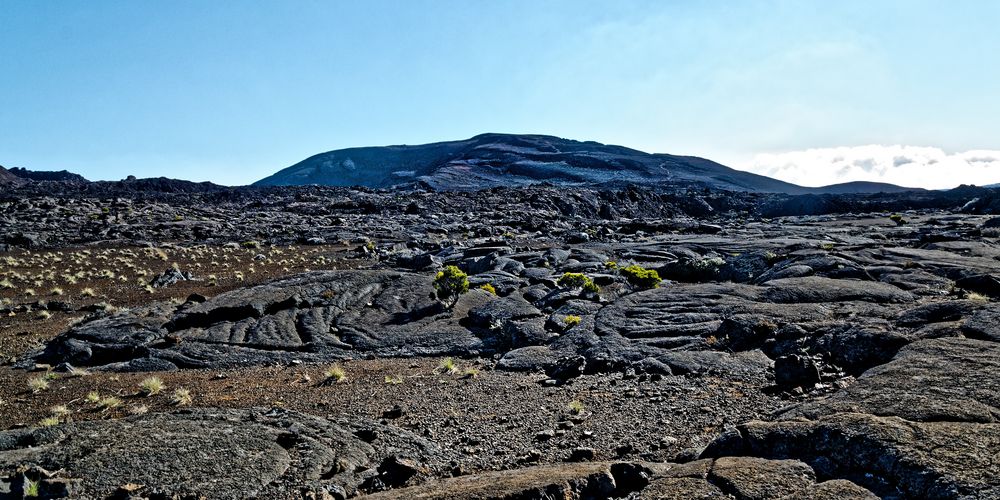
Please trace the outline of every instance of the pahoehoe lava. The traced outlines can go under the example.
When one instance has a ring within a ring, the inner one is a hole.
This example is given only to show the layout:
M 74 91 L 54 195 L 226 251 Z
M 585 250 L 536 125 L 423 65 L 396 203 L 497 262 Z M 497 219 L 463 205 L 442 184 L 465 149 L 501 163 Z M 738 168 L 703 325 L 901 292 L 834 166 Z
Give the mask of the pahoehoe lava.
M 7 429 L 0 432 L 0 495 L 81 498 L 731 498 L 999 498 L 1000 490 L 1000 223 L 997 190 L 965 186 L 956 190 L 835 194 L 776 189 L 767 179 L 724 181 L 708 162 L 538 136 L 488 136 L 412 149 L 326 152 L 261 183 L 298 183 L 335 170 L 384 172 L 374 187 L 260 186 L 233 188 L 157 178 L 93 183 L 69 173 L 37 177 L 23 171 L 0 171 L 0 325 L 5 365 L 0 373 L 0 406 Z M 467 274 L 468 291 L 447 298 L 435 288 L 435 276 L 448 265 Z M 675 181 L 639 188 L 629 176 L 657 172 L 648 162 L 668 162 Z M 150 376 L 171 385 L 162 395 L 135 385 Z M 167 393 L 183 385 L 196 389 L 187 401 Z M 619 178 L 605 178 L 608 161 L 620 164 Z M 522 186 L 495 187 L 505 177 Z

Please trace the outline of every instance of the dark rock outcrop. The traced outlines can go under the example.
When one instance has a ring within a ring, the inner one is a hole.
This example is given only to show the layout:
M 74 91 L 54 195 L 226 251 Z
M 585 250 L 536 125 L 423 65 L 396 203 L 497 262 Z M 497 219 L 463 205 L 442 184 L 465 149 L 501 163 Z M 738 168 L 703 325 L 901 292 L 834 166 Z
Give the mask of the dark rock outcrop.
M 120 420 L 71 423 L 48 429 L 0 431 L 0 474 L 8 474 L 0 483 L 20 481 L 24 464 L 33 463 L 58 473 L 56 480 L 78 480 L 72 498 L 108 498 L 126 484 L 136 485 L 135 496 L 165 498 L 182 497 L 214 498 L 258 497 L 289 498 L 310 495 L 326 498 L 331 494 L 356 494 L 365 483 L 373 483 L 380 475 L 379 464 L 403 452 L 428 469 L 440 473 L 454 455 L 419 437 L 394 427 L 363 421 L 332 421 L 289 411 L 253 409 L 244 410 L 198 409 L 135 416 Z M 355 436 L 359 430 L 377 428 L 378 439 L 368 442 Z M 427 473 L 417 472 L 407 479 L 428 479 Z M 46 483 L 53 479 L 35 477 L 30 480 Z

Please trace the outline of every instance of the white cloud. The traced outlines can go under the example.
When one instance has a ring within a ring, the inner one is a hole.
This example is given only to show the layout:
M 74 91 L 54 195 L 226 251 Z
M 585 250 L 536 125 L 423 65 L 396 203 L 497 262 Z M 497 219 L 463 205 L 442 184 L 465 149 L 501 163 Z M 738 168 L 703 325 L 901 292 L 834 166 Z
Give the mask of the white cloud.
M 948 153 L 938 148 L 895 145 L 867 145 L 852 147 L 822 148 L 772 154 L 757 154 L 749 164 L 742 166 L 746 170 L 804 186 L 819 186 L 854 181 L 866 181 L 885 182 L 908 187 L 919 187 L 933 189 L 951 188 L 961 184 L 983 185 L 1000 183 L 1000 150 L 973 150 L 955 153 Z

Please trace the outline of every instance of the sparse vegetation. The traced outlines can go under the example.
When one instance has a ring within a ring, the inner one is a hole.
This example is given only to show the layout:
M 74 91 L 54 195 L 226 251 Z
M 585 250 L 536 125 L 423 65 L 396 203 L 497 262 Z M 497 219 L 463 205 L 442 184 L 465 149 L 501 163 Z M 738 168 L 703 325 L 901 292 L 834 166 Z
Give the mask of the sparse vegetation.
M 567 408 L 573 415 L 578 415 L 584 412 L 585 408 L 584 404 L 578 400 L 574 400 L 568 403 Z
M 570 289 L 581 289 L 590 293 L 600 293 L 600 287 L 594 283 L 592 279 L 584 274 L 578 273 L 566 272 L 557 280 L 557 284 L 562 287 Z
M 119 407 L 123 403 L 121 399 L 112 396 L 108 396 L 100 399 L 97 404 L 98 408 L 107 411 Z
M 647 289 L 658 288 L 662 280 L 656 270 L 648 269 L 633 264 L 620 269 L 620 273 L 625 277 L 627 282 L 634 287 L 641 289 Z
M 397 385 L 403 383 L 404 379 L 403 375 L 394 374 L 392 375 L 386 375 L 384 379 L 385 383 L 392 385 Z
M 495 288 L 492 284 L 488 283 L 481 285 L 479 288 L 493 295 L 497 295 L 497 292 Z
M 334 364 L 324 372 L 325 379 L 325 383 L 340 383 L 346 381 L 347 377 L 346 372 L 340 365 Z
M 437 273 L 433 285 L 440 299 L 447 299 L 452 298 L 452 305 L 456 302 L 459 296 L 469 290 L 469 282 L 467 274 L 455 266 L 449 265 Z
M 568 315 L 563 318 L 564 325 L 567 330 L 579 325 L 582 320 L 581 316 L 575 315 Z
M 135 405 L 137 406 L 132 406 L 128 408 L 128 413 L 132 415 L 142 415 L 148 413 L 149 409 L 147 405 Z
M 101 397 L 97 391 L 91 391 L 85 396 L 84 400 L 88 403 L 92 404 L 96 404 L 101 401 Z
M 32 377 L 28 382 L 28 386 L 32 393 L 36 394 L 49 389 L 49 380 L 44 376 Z
M 442 360 L 439 366 L 438 370 L 443 373 L 449 374 L 453 374 L 459 371 L 457 364 L 453 358 L 449 357 Z
M 140 386 L 140 393 L 148 397 L 155 395 L 161 392 L 164 387 L 164 383 L 159 377 L 148 377 L 141 381 Z
M 61 422 L 59 418 L 54 416 L 43 418 L 39 423 L 38 422 L 39 427 L 50 427 L 55 426 L 60 424 Z
M 781 259 L 781 256 L 780 256 L 774 252 L 770 251 L 765 251 L 763 255 L 766 262 L 770 265 L 772 265 Z
M 58 405 L 50 408 L 50 414 L 55 417 L 62 418 L 70 414 L 70 410 L 64 405 Z
M 185 388 L 177 388 L 173 393 L 171 399 L 171 403 L 177 406 L 186 406 L 192 404 L 193 400 L 189 390 Z
M 36 498 L 40 495 L 39 486 L 39 481 L 32 480 L 25 476 L 22 476 L 24 486 L 23 487 L 23 496 L 26 498 Z
M 893 214 L 889 216 L 889 219 L 897 225 L 897 226 L 901 226 L 907 224 L 908 222 L 902 215 L 898 214 Z
M 587 283 L 591 282 L 591 279 L 582 273 L 578 273 L 566 272 L 557 280 L 557 284 L 562 287 L 569 288 L 582 288 Z

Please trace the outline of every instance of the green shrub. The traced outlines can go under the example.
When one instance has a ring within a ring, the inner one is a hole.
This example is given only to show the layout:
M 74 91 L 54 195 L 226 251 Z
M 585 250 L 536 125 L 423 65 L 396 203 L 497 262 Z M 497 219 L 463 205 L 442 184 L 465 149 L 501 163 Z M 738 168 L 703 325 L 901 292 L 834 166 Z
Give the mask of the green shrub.
M 582 288 L 586 283 L 591 281 L 589 277 L 581 273 L 576 273 L 566 272 L 558 279 L 557 284 L 560 286 L 568 288 Z
M 582 289 L 588 292 L 599 293 L 601 288 L 593 282 L 591 278 L 581 273 L 576 273 L 566 272 L 556 281 L 559 286 L 571 289 Z
M 441 271 L 437 273 L 433 285 L 439 298 L 443 299 L 452 298 L 456 301 L 459 296 L 469 290 L 469 282 L 467 274 L 454 265 L 448 265 Z
M 497 292 L 495 288 L 492 284 L 488 283 L 481 285 L 479 288 L 493 295 L 497 295 Z
M 567 330 L 577 325 L 579 325 L 582 320 L 581 316 L 575 315 L 566 315 L 563 320 Z
M 630 265 L 621 269 L 620 273 L 625 277 L 627 282 L 631 285 L 638 288 L 645 289 L 657 288 L 662 280 L 656 270 L 646 269 L 637 265 Z
M 903 217 L 902 215 L 898 214 L 893 214 L 889 216 L 889 219 L 894 222 L 898 225 L 903 225 L 907 224 L 907 222 Z

